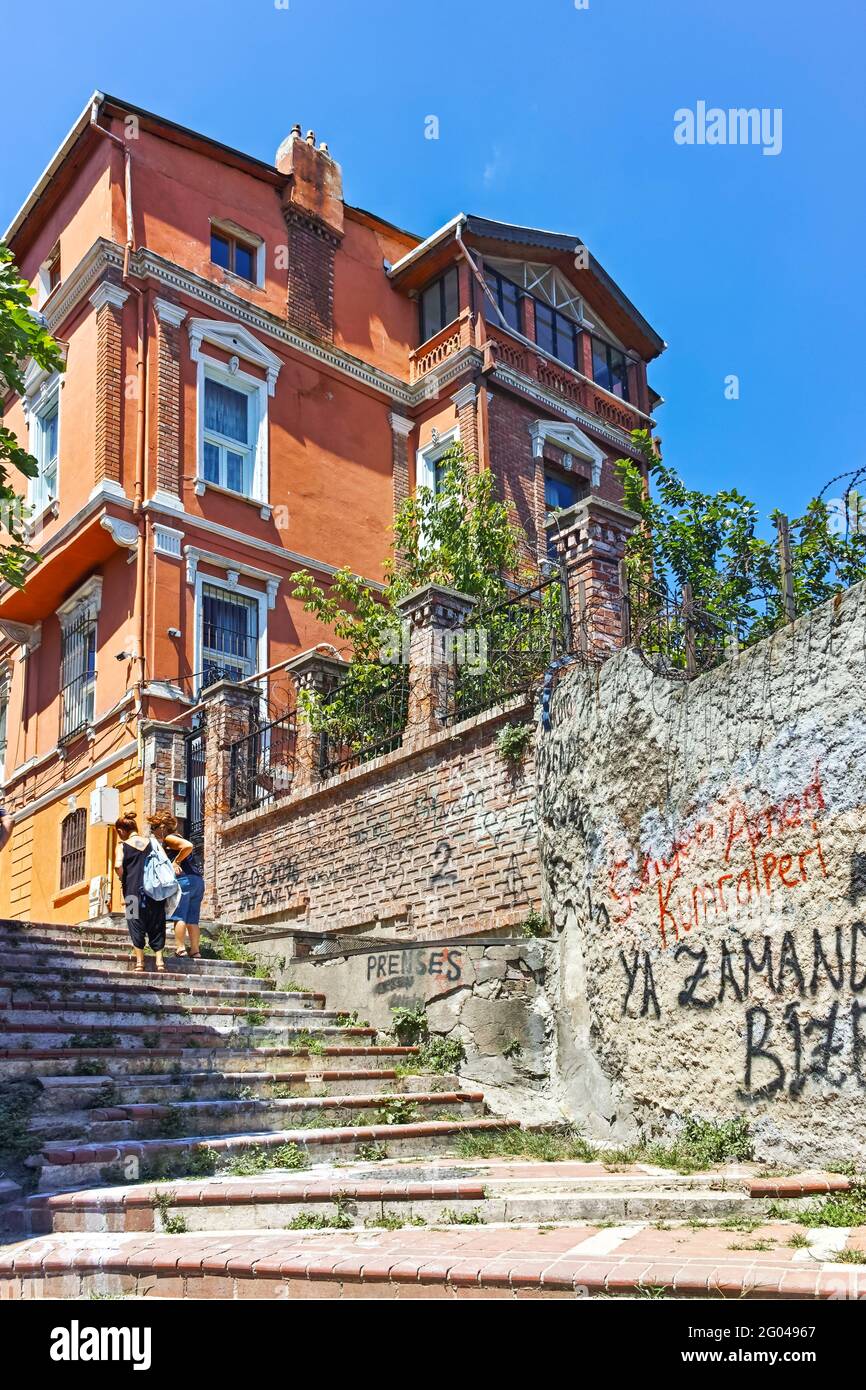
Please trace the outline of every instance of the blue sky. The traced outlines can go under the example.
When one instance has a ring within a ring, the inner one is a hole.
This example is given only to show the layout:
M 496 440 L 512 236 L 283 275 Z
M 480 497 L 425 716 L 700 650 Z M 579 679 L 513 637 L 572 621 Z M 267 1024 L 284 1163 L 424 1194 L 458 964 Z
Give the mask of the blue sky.
M 91 0 L 43 0 L 35 30 L 32 9 L 18 5 L 4 18 L 4 47 L 34 59 L 4 64 L 5 119 L 0 130 L 0 225 L 6 225 L 95 87 L 105 90 L 269 161 L 295 121 L 315 129 L 343 166 L 346 198 L 424 235 L 461 210 L 580 235 L 670 345 L 650 377 L 667 402 L 657 414 L 666 457 L 697 487 L 739 486 L 767 510 L 777 505 L 793 514 L 837 472 L 866 462 L 860 426 L 864 375 L 864 112 L 861 94 L 866 42 L 866 6 L 853 0 L 591 0 L 580 10 L 573 0 L 462 0 L 289 0 L 287 9 L 272 0 L 152 0 L 138 9 Z M 673 113 L 701 101 L 712 107 L 782 108 L 782 150 L 771 157 L 755 146 L 677 145 Z M 739 400 L 725 399 L 726 377 L 739 377 Z M 439 140 L 425 139 L 425 119 L 438 117 Z

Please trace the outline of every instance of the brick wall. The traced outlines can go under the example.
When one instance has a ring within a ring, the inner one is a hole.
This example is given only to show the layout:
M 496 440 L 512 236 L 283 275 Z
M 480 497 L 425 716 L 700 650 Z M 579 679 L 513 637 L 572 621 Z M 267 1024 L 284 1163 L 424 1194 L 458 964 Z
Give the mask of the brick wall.
M 540 462 L 533 457 L 530 428 L 539 418 L 547 418 L 543 409 L 498 390 L 493 392 L 489 408 L 490 457 L 499 482 L 500 495 L 508 506 L 512 524 L 520 530 L 522 538 L 521 557 L 525 564 L 533 565 L 546 556 L 544 489 L 544 472 Z M 606 501 L 622 503 L 622 489 L 614 471 L 613 462 L 618 455 L 612 447 L 603 446 L 606 457 L 598 487 L 591 487 L 591 465 L 546 443 L 544 454 L 546 462 L 570 472 L 577 480 L 584 479 L 589 490 Z
M 97 350 L 95 393 L 94 482 L 98 484 L 105 480 L 119 484 L 121 479 L 121 404 L 124 397 L 122 351 L 122 306 L 129 293 L 108 281 L 104 281 L 90 298 L 96 312 Z
M 442 935 L 520 925 L 541 899 L 532 754 L 515 776 L 497 752 L 495 740 L 504 723 L 531 719 L 530 710 L 520 704 L 506 712 L 481 716 L 413 746 L 379 758 L 285 802 L 226 821 L 217 840 L 212 869 L 220 917 L 249 922 L 293 922 L 328 931 L 383 927 L 416 935 L 434 930 Z
M 330 342 L 333 338 L 333 304 L 334 256 L 340 239 L 322 224 L 291 209 L 286 209 L 288 240 L 288 277 L 287 318 L 289 325 L 309 337 Z

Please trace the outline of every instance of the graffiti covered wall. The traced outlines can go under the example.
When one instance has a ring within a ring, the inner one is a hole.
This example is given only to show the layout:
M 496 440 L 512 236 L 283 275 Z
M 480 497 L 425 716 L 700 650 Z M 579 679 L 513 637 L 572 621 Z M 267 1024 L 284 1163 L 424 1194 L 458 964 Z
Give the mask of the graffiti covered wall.
M 746 1113 L 762 1157 L 822 1161 L 866 1156 L 866 587 L 858 586 L 745 654 L 690 684 L 653 675 L 634 650 L 624 653 L 594 673 L 575 670 L 562 680 L 554 697 L 553 730 L 539 745 L 539 789 L 545 895 L 562 937 L 559 1068 L 566 1104 L 597 1134 L 618 1137 L 672 1132 L 689 1113 L 719 1120 Z

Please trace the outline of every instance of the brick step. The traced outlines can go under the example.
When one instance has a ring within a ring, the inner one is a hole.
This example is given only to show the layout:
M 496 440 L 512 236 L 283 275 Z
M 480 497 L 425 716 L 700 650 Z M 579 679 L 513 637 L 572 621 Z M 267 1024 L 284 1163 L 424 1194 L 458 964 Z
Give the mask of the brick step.
M 537 1224 L 547 1226 L 567 1224 L 703 1221 L 711 1223 L 734 1219 L 760 1219 L 765 1209 L 751 1202 L 747 1193 L 718 1193 L 713 1191 L 594 1194 L 538 1191 L 535 1195 L 514 1195 L 473 1179 L 425 1182 L 411 1180 L 378 1181 L 372 1172 L 364 1179 L 301 1180 L 285 1178 L 184 1181 L 161 1186 L 102 1189 L 35 1197 L 17 1207 L 21 1233 L 73 1231 L 164 1231 L 166 1219 L 182 1220 L 187 1231 L 282 1230 L 300 1216 L 331 1222 L 349 1217 L 356 1226 L 375 1225 L 377 1220 L 404 1224 L 453 1222 L 453 1212 L 470 1218 L 471 1224 Z
M 330 1026 L 315 1026 L 309 1029 L 273 1026 L 211 1028 L 199 1023 L 141 1023 L 93 1022 L 94 1015 L 79 1024 L 18 1023 L 4 1026 L 3 1041 L 7 1048 L 20 1051 L 28 1041 L 36 1049 L 68 1047 L 85 1047 L 92 1034 L 105 1032 L 127 1047 L 155 1050 L 167 1046 L 249 1049 L 271 1046 L 282 1047 L 289 1053 L 291 1042 L 298 1040 L 300 1045 L 309 1032 L 326 1044 L 335 1044 L 342 1038 L 375 1039 L 376 1030 Z M 103 1046 L 101 1040 L 93 1039 L 95 1046 Z
M 69 948 L 61 949 L 53 943 L 46 943 L 46 949 L 39 949 L 38 941 L 18 952 L 0 947 L 0 970 L 51 967 L 58 972 L 102 972 L 134 976 L 132 950 L 131 945 L 125 950 L 82 953 Z M 211 977 L 217 979 L 229 977 L 250 982 L 251 987 L 267 988 L 268 980 L 246 973 L 249 969 L 244 963 L 205 958 L 197 960 L 166 955 L 166 975 L 179 976 L 190 975 Z M 145 957 L 146 977 L 156 976 L 153 957 Z
M 179 1066 L 183 1072 L 207 1069 L 218 1076 L 228 1069 L 239 1075 L 269 1075 L 280 1082 L 304 1075 L 319 1076 L 325 1068 L 337 1065 L 344 1070 L 391 1068 L 398 1062 L 406 1062 L 418 1052 L 418 1048 L 374 1044 L 367 1047 L 325 1046 L 321 1052 L 289 1048 L 264 1048 L 237 1050 L 230 1047 L 190 1048 L 163 1046 L 153 1049 L 103 1047 L 99 1048 L 25 1047 L 0 1049 L 0 1079 L 30 1077 L 37 1071 L 42 1075 L 71 1076 L 79 1065 L 97 1063 L 104 1066 L 105 1075 L 86 1079 L 110 1081 L 129 1075 L 141 1075 L 144 1067 L 153 1069 L 153 1076 L 170 1075 L 173 1067 Z
M 270 996 L 261 1002 L 254 996 L 244 1003 L 188 1002 L 180 995 L 151 1000 L 133 997 L 114 1004 L 92 1002 L 77 998 L 79 991 L 72 991 L 65 999 L 58 990 L 58 1000 L 52 1008 L 50 1001 L 5 1002 L 0 999 L 0 1031 L 10 1032 L 24 1025 L 43 1025 L 101 1028 L 111 1028 L 115 1022 L 129 1025 L 155 1023 L 194 1023 L 223 1030 L 255 1016 L 257 1027 L 274 1025 L 292 1030 L 315 1030 L 322 1026 L 338 1025 L 338 1012 L 318 1009 L 311 1003 Z
M 250 994 L 260 993 L 268 999 L 272 997 L 324 1004 L 325 995 L 309 991 L 276 990 L 275 983 L 252 977 L 236 977 L 204 976 L 168 971 L 163 975 L 153 970 L 146 971 L 143 978 L 132 970 L 101 972 L 75 968 L 59 972 L 53 967 L 46 966 L 17 968 L 0 966 L 0 989 L 11 991 L 13 995 L 11 1002 L 17 1002 L 15 995 L 28 990 L 38 1001 L 52 992 L 62 1001 L 70 991 L 91 991 L 123 997 L 134 995 L 157 1002 L 161 999 L 178 995 L 229 1002 L 235 999 L 246 1002 Z
M 434 1221 L 451 1205 L 459 1211 L 481 1207 L 485 1200 L 484 1184 L 473 1180 L 404 1181 L 378 1182 L 374 1171 L 360 1179 L 354 1176 L 345 1180 L 271 1176 L 267 1180 L 235 1178 L 183 1181 L 166 1186 L 145 1184 L 109 1189 L 101 1188 L 58 1194 L 38 1194 L 16 1205 L 21 1233 L 163 1231 L 166 1218 L 182 1219 L 188 1230 L 280 1229 L 302 1214 L 330 1220 L 347 1213 L 358 1226 L 382 1217 Z
M 483 1093 L 460 1091 L 393 1096 L 377 1092 L 364 1094 L 294 1097 L 287 1099 L 200 1099 L 180 1101 L 173 1105 L 145 1104 L 97 1106 L 89 1110 L 35 1119 L 29 1130 L 38 1137 L 41 1124 L 66 1123 L 72 1130 L 80 1119 L 78 1134 L 97 1144 L 128 1140 L 202 1134 L 236 1134 L 240 1131 L 270 1132 L 301 1128 L 357 1126 L 372 1123 L 403 1123 L 402 1119 L 388 1119 L 387 1108 L 397 1106 L 415 1123 L 436 1118 L 467 1119 L 483 1114 Z
M 41 1156 L 40 1192 L 101 1182 L 109 1183 L 149 1176 L 158 1165 L 165 1170 L 159 1176 L 189 1175 L 191 1168 L 208 1161 L 229 1166 L 233 1159 L 294 1144 L 301 1151 L 307 1162 L 357 1158 L 359 1146 L 380 1146 L 389 1157 L 415 1157 L 434 1153 L 453 1152 L 462 1134 L 516 1127 L 516 1122 L 485 1118 L 450 1121 L 430 1121 L 403 1125 L 369 1125 L 315 1129 L 305 1128 L 222 1135 L 203 1134 L 172 1139 L 128 1140 L 105 1144 L 46 1145 Z M 39 1156 L 29 1164 L 38 1168 Z M 137 1173 L 128 1171 L 139 1165 Z
M 772 1242 L 771 1252 L 746 1260 L 719 1229 L 676 1228 L 665 1239 L 637 1224 L 600 1230 L 590 1224 L 569 1224 L 553 1229 L 529 1225 L 387 1230 L 306 1231 L 160 1234 L 137 1233 L 67 1233 L 34 1237 L 6 1247 L 0 1254 L 0 1298 L 82 1299 L 95 1294 L 172 1299 L 234 1299 L 409 1298 L 554 1298 L 653 1297 L 812 1300 L 862 1298 L 866 1259 L 861 1236 L 847 1236 L 847 1249 L 862 1259 L 849 1265 L 828 1263 L 786 1245 L 798 1228 L 778 1221 L 760 1229 Z
M 393 1068 L 331 1069 L 310 1076 L 303 1072 L 267 1073 L 216 1071 L 167 1072 L 161 1075 L 75 1076 L 35 1075 L 34 1079 L 43 1087 L 36 1113 L 43 1115 L 84 1110 L 107 1105 L 160 1104 L 173 1105 L 183 1100 L 276 1099 L 273 1091 L 291 1089 L 293 1094 L 362 1095 L 371 1092 L 371 1083 L 382 1092 L 411 1094 L 418 1090 L 454 1091 L 460 1089 L 458 1078 L 449 1074 L 399 1075 Z M 106 1088 L 111 1088 L 114 1098 L 106 1100 Z
M 55 956 L 49 952 L 16 955 L 0 952 L 0 975 L 11 981 L 32 981 L 38 986 L 45 979 L 52 984 L 65 983 L 100 990 L 127 986 L 141 990 L 179 991 L 194 990 L 262 994 L 276 990 L 274 980 L 264 980 L 253 974 L 226 974 L 216 970 L 207 970 L 208 965 L 226 965 L 220 960 L 185 960 L 165 955 L 165 974 L 158 974 L 152 959 L 146 959 L 146 968 L 143 976 L 135 972 L 131 951 L 119 965 Z M 324 993 L 315 997 L 324 1000 Z

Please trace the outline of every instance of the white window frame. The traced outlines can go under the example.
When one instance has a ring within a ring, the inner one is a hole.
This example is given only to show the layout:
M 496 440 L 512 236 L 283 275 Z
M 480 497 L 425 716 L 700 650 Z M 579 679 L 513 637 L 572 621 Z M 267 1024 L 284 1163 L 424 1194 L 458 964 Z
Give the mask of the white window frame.
M 416 491 L 419 486 L 425 486 L 435 493 L 436 472 L 435 465 L 448 450 L 461 439 L 458 425 L 444 434 L 439 435 L 437 439 L 419 448 L 416 452 Z
M 203 669 L 203 589 L 205 585 L 225 591 L 227 595 L 253 600 L 258 604 L 258 613 L 257 670 L 264 671 L 267 667 L 269 594 L 240 584 L 238 571 L 229 569 L 226 577 L 203 573 L 196 567 L 194 598 L 194 670 L 196 674 L 197 690 L 201 689 L 200 683 Z
M 261 502 L 267 501 L 267 492 L 262 483 L 264 444 L 267 428 L 267 386 L 262 380 L 242 371 L 239 366 L 235 370 L 213 359 L 199 363 L 199 445 L 197 481 L 237 496 L 251 497 Z M 207 380 L 220 383 L 245 396 L 248 402 L 248 443 L 244 446 L 227 436 L 207 431 L 205 424 L 205 393 Z M 248 455 L 249 467 L 248 487 L 237 489 L 228 486 L 226 456 L 227 451 Z M 204 453 L 206 442 L 216 446 L 220 449 L 220 479 L 216 482 L 206 477 Z
M 208 488 L 215 488 L 229 496 L 255 502 L 264 513 L 269 507 L 268 422 L 268 398 L 273 395 L 282 360 L 255 337 L 245 326 L 226 320 L 191 319 L 188 323 L 191 359 L 197 363 L 197 445 L 195 493 L 202 496 Z M 204 476 L 204 382 L 206 374 L 237 388 L 254 392 L 257 405 L 257 425 L 254 437 L 254 463 L 251 495 L 239 493 L 209 482 Z M 229 355 L 225 363 L 202 350 L 205 343 L 215 345 Z M 241 359 L 255 364 L 264 371 L 264 379 L 241 370 Z
M 29 451 L 39 462 L 39 472 L 37 477 L 28 479 L 27 503 L 32 513 L 29 524 L 34 526 L 46 512 L 59 504 L 60 482 L 61 420 L 61 378 L 59 373 L 41 373 L 29 384 L 25 383 L 25 396 L 24 405 L 27 419 Z M 44 468 L 44 428 L 46 419 L 57 414 L 56 464 L 53 493 L 49 493 L 45 485 Z

